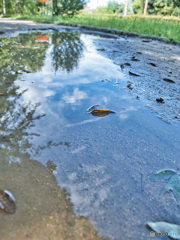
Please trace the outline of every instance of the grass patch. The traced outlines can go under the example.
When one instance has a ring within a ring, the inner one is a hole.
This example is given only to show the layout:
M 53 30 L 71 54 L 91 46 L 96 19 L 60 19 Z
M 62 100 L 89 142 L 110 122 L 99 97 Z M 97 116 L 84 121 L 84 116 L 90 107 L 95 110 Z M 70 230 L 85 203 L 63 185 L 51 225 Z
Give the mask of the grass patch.
M 169 18 L 165 17 L 161 17 L 153 16 L 154 17 L 132 16 L 125 17 L 121 16 L 104 14 L 80 14 L 73 17 L 63 16 L 59 16 L 53 17 L 45 15 L 35 15 L 37 16 L 31 15 L 25 16 L 21 15 L 15 16 L 10 16 L 17 19 L 21 19 L 30 20 L 42 23 L 49 23 L 60 22 L 63 24 L 79 24 L 86 25 L 94 27 L 106 28 L 117 29 L 122 31 L 126 31 L 135 32 L 139 34 L 146 34 L 150 36 L 154 35 L 158 37 L 167 37 L 168 41 L 180 42 L 180 18 L 169 17 Z

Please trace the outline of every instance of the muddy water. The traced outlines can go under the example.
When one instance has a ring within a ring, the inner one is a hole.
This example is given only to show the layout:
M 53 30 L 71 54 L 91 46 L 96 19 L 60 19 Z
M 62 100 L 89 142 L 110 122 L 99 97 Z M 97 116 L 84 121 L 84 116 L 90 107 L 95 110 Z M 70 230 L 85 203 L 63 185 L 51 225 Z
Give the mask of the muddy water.
M 15 214 L 11 215 L 0 211 L 0 222 L 2 239 L 64 239 L 151 239 L 150 232 L 144 226 L 147 220 L 157 221 L 161 220 L 179 224 L 179 200 L 175 199 L 172 193 L 159 194 L 166 181 L 150 181 L 150 176 L 162 169 L 169 168 L 179 170 L 180 140 L 179 127 L 165 123 L 144 106 L 143 102 L 130 94 L 130 90 L 126 86 L 132 80 L 130 76 L 122 72 L 119 66 L 113 64 L 111 60 L 102 56 L 103 47 L 97 49 L 94 44 L 100 36 L 87 35 L 71 32 L 36 32 L 27 34 L 20 34 L 15 38 L 1 39 L 0 74 L 1 87 L 0 92 L 0 129 L 1 133 L 0 138 L 1 165 L 0 174 L 1 189 L 7 189 L 15 195 L 17 209 Z M 106 108 L 117 112 L 103 117 L 94 116 L 87 113 L 87 108 L 97 103 L 100 108 Z

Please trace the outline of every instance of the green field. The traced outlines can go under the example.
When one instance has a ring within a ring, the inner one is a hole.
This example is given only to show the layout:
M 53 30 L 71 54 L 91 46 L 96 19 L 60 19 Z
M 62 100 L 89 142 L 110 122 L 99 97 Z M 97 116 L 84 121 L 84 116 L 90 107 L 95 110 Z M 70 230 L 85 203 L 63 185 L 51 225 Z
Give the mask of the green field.
M 158 37 L 167 37 L 169 42 L 180 42 L 180 19 L 171 17 L 167 18 L 163 18 L 155 16 L 156 17 L 145 17 L 134 15 L 136 16 L 130 16 L 126 17 L 122 16 L 104 14 L 80 14 L 73 17 L 63 16 L 59 16 L 53 17 L 45 15 L 37 15 L 35 16 L 31 15 L 27 16 L 27 15 L 10 16 L 19 19 L 33 20 L 34 21 L 48 23 L 60 22 L 64 24 L 81 24 L 90 26 L 95 27 L 116 29 L 120 30 L 125 31 L 135 32 L 139 34 L 146 34 L 150 36 L 154 35 Z

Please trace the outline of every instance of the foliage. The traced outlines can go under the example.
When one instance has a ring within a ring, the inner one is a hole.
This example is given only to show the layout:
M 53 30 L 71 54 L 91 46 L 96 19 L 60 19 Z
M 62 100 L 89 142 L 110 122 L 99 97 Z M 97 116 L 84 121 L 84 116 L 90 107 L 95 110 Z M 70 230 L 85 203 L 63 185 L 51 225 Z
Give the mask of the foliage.
M 70 15 L 74 16 L 73 15 L 78 13 L 81 9 L 83 9 L 86 2 L 86 0 L 53 0 L 53 15 L 58 15 L 65 14 Z
M 149 0 L 148 3 L 148 8 L 147 10 L 148 14 L 154 14 L 171 15 L 180 16 L 180 1 L 178 0 Z M 133 4 L 133 9 L 136 14 L 142 14 L 144 10 L 145 0 L 135 0 Z
M 119 4 L 115 1 L 110 1 L 108 2 L 107 11 L 112 11 L 114 14 L 118 8 Z
M 87 25 L 93 27 L 98 27 L 102 28 L 105 27 L 113 29 L 117 29 L 122 31 L 126 31 L 135 32 L 139 34 L 146 34 L 150 36 L 154 35 L 160 37 L 167 37 L 170 42 L 174 41 L 175 42 L 180 42 L 180 18 L 174 17 L 161 17 L 155 16 L 149 17 L 137 16 L 137 15 L 125 17 L 118 15 L 114 16 L 110 15 L 98 14 L 82 14 L 76 15 L 72 17 L 64 16 L 56 16 L 50 19 L 48 15 L 41 15 L 43 16 L 37 15 L 36 16 L 30 15 L 21 15 L 14 18 L 21 19 L 32 20 L 37 22 L 48 23 L 60 22 L 61 24 L 68 25 L 80 24 Z
M 80 38 L 80 34 L 78 34 L 70 32 L 57 32 L 52 35 L 52 42 L 53 46 L 52 53 L 52 62 L 55 72 L 59 70 L 60 69 L 65 70 L 68 72 L 72 71 L 72 70 L 78 66 L 79 61 L 82 56 L 83 48 L 83 43 L 81 39 Z

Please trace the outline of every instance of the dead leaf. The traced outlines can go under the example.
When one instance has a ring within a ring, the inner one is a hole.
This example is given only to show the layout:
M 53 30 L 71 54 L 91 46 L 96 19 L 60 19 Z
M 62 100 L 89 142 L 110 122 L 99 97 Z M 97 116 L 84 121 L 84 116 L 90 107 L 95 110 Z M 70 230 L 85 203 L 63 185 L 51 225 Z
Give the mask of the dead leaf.
M 152 179 L 154 179 L 162 177 L 166 179 L 169 179 L 169 181 L 162 190 L 161 193 L 162 194 L 167 192 L 171 190 L 176 198 L 176 199 L 180 198 L 180 174 L 177 172 L 173 170 L 163 170 L 158 173 L 154 174 L 151 178 Z
M 19 29 L 19 27 L 14 27 L 17 29 Z
M 12 193 L 6 190 L 0 190 L 0 208 L 8 213 L 12 214 L 15 213 L 16 209 L 15 203 L 15 199 Z
M 96 109 L 98 105 L 99 106 L 100 105 L 96 104 L 87 109 L 88 112 Z
M 158 222 L 147 222 L 147 224 L 146 225 L 156 232 L 158 234 L 164 233 L 165 235 L 163 236 L 168 236 L 174 239 L 180 239 L 180 226 L 178 225 L 165 222 L 161 222 L 162 221 Z M 156 236 L 156 235 L 157 234 L 153 235 Z
M 156 67 L 156 64 L 152 63 L 148 63 L 151 65 L 155 67 Z
M 0 90 L 0 96 L 4 96 L 7 95 L 7 91 L 3 90 Z
M 130 71 L 129 70 L 129 74 L 135 76 L 141 76 L 138 74 L 134 73 Z
M 115 113 L 115 111 L 112 111 L 108 109 L 96 109 L 90 112 L 88 113 L 90 113 L 94 116 L 103 117 L 109 115 L 109 113 Z
M 30 71 L 26 70 L 22 70 L 22 71 L 28 73 L 32 73 Z
M 158 98 L 160 99 L 156 99 L 157 102 L 164 103 L 164 99 L 162 98 Z
M 91 112 L 92 115 L 98 117 L 104 117 L 110 114 L 108 113 L 110 112 Z
M 164 78 L 163 80 L 170 83 L 176 83 L 174 81 L 168 78 Z
M 105 51 L 105 49 L 103 48 L 101 49 L 96 49 L 99 51 Z
M 135 58 L 135 57 L 134 55 L 131 59 L 131 61 L 140 61 L 140 60 Z

